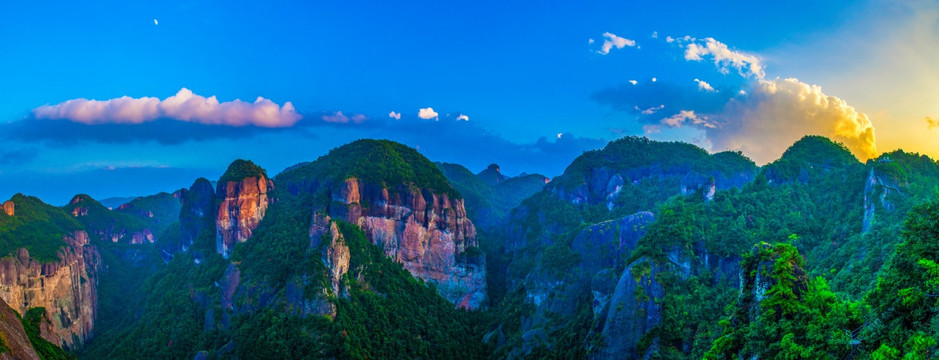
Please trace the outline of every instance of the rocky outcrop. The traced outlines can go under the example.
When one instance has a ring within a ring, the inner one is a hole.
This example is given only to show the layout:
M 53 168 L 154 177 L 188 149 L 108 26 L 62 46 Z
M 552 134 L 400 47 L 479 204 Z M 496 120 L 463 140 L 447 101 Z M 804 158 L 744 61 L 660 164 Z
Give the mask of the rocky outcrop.
M 0 337 L 3 341 L 3 345 L 9 350 L 0 353 L 0 360 L 39 360 L 40 358 L 33 347 L 17 314 L 4 302 L 0 299 Z
M 461 307 L 478 308 L 485 299 L 485 266 L 482 256 L 459 256 L 469 249 L 477 247 L 475 227 L 467 217 L 462 199 L 452 199 L 446 194 L 438 194 L 426 189 L 419 189 L 403 185 L 392 188 L 385 188 L 379 185 L 365 183 L 355 178 L 350 178 L 330 189 L 331 204 L 328 210 L 315 208 L 311 229 L 311 237 L 319 223 L 314 216 L 326 212 L 334 218 L 360 226 L 371 242 L 379 246 L 387 256 L 400 263 L 415 276 L 436 284 L 441 295 Z
M 477 174 L 478 177 L 491 186 L 494 186 L 507 180 L 508 179 L 505 175 L 501 174 L 501 170 L 498 164 L 490 164 L 486 169 Z
M 8 216 L 14 216 L 15 214 L 15 204 L 11 201 L 7 201 L 2 204 L 2 206 L 4 213 Z
M 59 252 L 59 261 L 47 263 L 41 263 L 31 258 L 25 249 L 21 249 L 14 254 L 0 259 L 0 298 L 21 314 L 25 314 L 27 309 L 44 306 L 53 324 L 51 331 L 45 331 L 41 334 L 49 341 L 67 348 L 75 348 L 92 337 L 97 308 L 97 272 L 100 266 L 100 257 L 95 247 L 90 245 L 88 235 L 83 231 L 76 231 L 63 237 L 66 244 Z
M 894 203 L 888 198 L 891 196 L 904 196 L 897 179 L 888 176 L 884 176 L 880 174 L 872 167 L 865 182 L 864 199 L 864 203 L 865 209 L 862 228 L 862 232 L 867 232 L 873 223 L 878 206 L 885 211 L 893 211 L 895 207 Z
M 225 181 L 218 184 L 216 194 L 221 201 L 218 208 L 216 222 L 216 251 L 227 258 L 230 254 L 235 244 L 247 241 L 251 236 L 253 231 L 261 222 L 270 203 L 268 192 L 272 190 L 274 185 L 272 181 L 262 174 L 248 177 L 235 181 Z

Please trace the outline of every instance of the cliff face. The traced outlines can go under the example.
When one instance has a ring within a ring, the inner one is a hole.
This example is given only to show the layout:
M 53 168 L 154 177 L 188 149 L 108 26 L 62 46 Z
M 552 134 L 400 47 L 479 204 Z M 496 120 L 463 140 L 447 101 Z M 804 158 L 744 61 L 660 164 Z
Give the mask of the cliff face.
M 0 298 L 20 313 L 24 315 L 29 308 L 42 307 L 46 309 L 53 326 L 49 331 L 43 331 L 42 336 L 51 342 L 67 348 L 73 348 L 80 345 L 92 337 L 97 307 L 97 273 L 101 262 L 97 250 L 89 244 L 88 234 L 83 231 L 76 231 L 63 237 L 66 244 L 59 252 L 59 261 L 48 263 L 40 263 L 32 259 L 24 248 L 13 255 L 0 259 Z
M 8 304 L 0 300 L 0 337 L 2 337 L 4 344 L 9 350 L 0 354 L 0 360 L 39 360 L 40 358 L 33 347 L 20 320 Z
M 216 193 L 221 202 L 218 208 L 216 223 L 217 228 L 216 241 L 216 251 L 227 258 L 230 254 L 235 244 L 247 241 L 262 220 L 270 202 L 268 192 L 273 189 L 274 183 L 264 175 L 246 177 L 237 181 L 227 181 L 219 183 Z
M 379 246 L 387 256 L 400 263 L 415 276 L 435 283 L 441 295 L 461 307 L 478 308 L 485 299 L 485 270 L 484 261 L 473 256 L 458 256 L 471 247 L 477 247 L 475 227 L 467 217 L 462 199 L 450 199 L 448 195 L 437 194 L 427 189 L 417 189 L 402 185 L 391 189 L 363 182 L 355 178 L 350 178 L 332 189 L 329 214 L 336 218 L 360 226 L 371 242 Z M 315 214 L 324 209 L 313 209 Z M 318 225 L 314 218 L 313 227 Z

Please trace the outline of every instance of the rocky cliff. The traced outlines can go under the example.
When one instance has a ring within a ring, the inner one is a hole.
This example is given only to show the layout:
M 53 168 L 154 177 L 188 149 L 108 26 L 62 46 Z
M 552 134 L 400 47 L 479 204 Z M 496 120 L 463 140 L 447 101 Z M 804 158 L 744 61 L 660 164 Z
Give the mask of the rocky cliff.
M 235 244 L 247 241 L 262 220 L 270 203 L 268 192 L 273 189 L 274 183 L 266 175 L 263 170 L 248 161 L 238 160 L 233 163 L 220 180 L 216 191 L 216 195 L 220 201 L 218 208 L 216 222 L 217 229 L 216 238 L 216 250 L 225 257 L 229 256 Z M 240 170 L 244 167 L 250 167 L 253 171 L 246 173 Z
M 8 349 L 0 354 L 0 360 L 39 360 L 40 358 L 36 352 L 26 333 L 22 323 L 16 313 L 10 308 L 8 304 L 0 300 L 0 337 L 3 341 L 3 345 Z
M 334 217 L 360 226 L 372 243 L 378 245 L 387 256 L 400 263 L 415 276 L 436 284 L 441 295 L 461 307 L 478 308 L 485 299 L 485 272 L 483 260 L 474 256 L 468 258 L 459 256 L 471 248 L 477 248 L 475 227 L 467 217 L 462 199 L 451 199 L 448 194 L 439 194 L 433 191 L 402 185 L 390 188 L 364 182 L 356 178 L 350 178 L 331 189 L 330 194 L 331 203 L 328 212 Z M 322 213 L 325 209 L 314 209 L 314 214 Z
M 4 213 L 8 216 L 14 216 L 15 214 L 15 205 L 16 204 L 11 201 L 5 201 L 2 206 Z
M 89 236 L 83 231 L 75 231 L 63 237 L 66 245 L 59 250 L 59 261 L 41 263 L 31 258 L 26 249 L 21 249 L 14 254 L 0 259 L 0 297 L 21 314 L 25 314 L 28 309 L 36 307 L 45 307 L 53 324 L 51 331 L 43 332 L 43 337 L 55 344 L 68 348 L 76 348 L 92 337 L 97 308 L 97 272 L 101 264 L 97 250 L 89 244 Z
M 73 197 L 63 209 L 77 219 L 85 228 L 91 236 L 101 241 L 129 243 L 134 244 L 151 243 L 155 242 L 155 236 L 145 221 L 138 217 L 110 210 L 99 203 L 88 195 L 81 194 Z

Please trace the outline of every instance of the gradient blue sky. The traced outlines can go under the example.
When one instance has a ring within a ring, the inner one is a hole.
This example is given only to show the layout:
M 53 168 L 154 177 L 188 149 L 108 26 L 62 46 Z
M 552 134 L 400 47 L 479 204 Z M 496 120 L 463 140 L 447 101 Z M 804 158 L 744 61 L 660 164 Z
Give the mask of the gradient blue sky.
M 88 193 L 97 198 L 148 194 L 188 186 L 195 177 L 217 178 L 235 157 L 253 159 L 273 174 L 300 161 L 310 161 L 335 147 L 362 137 L 394 139 L 415 147 L 433 160 L 462 163 L 475 172 L 496 161 L 506 173 L 537 172 L 557 176 L 576 155 L 624 135 L 646 135 L 655 139 L 691 141 L 713 151 L 740 150 L 761 164 L 774 159 L 799 136 L 812 133 L 835 137 L 863 158 L 900 147 L 937 157 L 939 101 L 939 27 L 937 5 L 929 2 L 579 2 L 444 2 L 440 1 L 303 3 L 289 4 L 232 1 L 152 2 L 51 2 L 7 1 L 0 6 L 0 199 L 21 191 L 61 205 L 74 193 Z M 223 102 L 263 97 L 281 106 L 289 101 L 303 119 L 284 127 L 209 125 L 163 118 L 141 124 L 108 123 L 106 118 L 91 126 L 73 118 L 43 118 L 35 109 L 75 99 L 168 98 L 183 88 Z M 710 38 L 730 51 L 725 59 L 743 59 L 743 65 L 723 61 L 712 51 L 689 57 L 689 50 L 707 47 Z M 635 43 L 601 54 L 607 32 Z M 432 107 L 439 115 L 436 120 L 418 118 L 418 109 Z M 752 72 L 755 63 L 763 67 L 765 75 Z M 402 114 L 399 120 L 388 118 L 391 110 Z

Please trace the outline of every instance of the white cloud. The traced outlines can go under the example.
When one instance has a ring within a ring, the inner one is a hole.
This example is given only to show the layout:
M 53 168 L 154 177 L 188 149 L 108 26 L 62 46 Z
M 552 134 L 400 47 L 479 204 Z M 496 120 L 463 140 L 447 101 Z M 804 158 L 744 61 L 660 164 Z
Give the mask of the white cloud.
M 418 117 L 422 119 L 428 120 L 431 119 L 439 120 L 439 114 L 432 109 L 434 108 L 428 107 L 427 108 L 423 108 L 419 109 Z
M 557 139 L 561 139 L 563 135 L 563 133 L 559 133 L 561 132 L 557 133 Z
M 675 39 L 670 36 L 668 36 L 667 35 L 666 40 L 667 43 L 671 43 L 675 41 Z
M 653 82 L 656 82 L 657 80 L 658 79 L 654 77 L 650 80 Z
M 343 124 L 350 123 L 360 124 L 366 119 L 365 115 L 359 114 L 355 114 L 350 117 L 345 115 L 340 111 L 338 111 L 331 115 L 325 115 L 320 118 L 324 121 L 331 123 Z
M 601 50 L 596 52 L 603 55 L 607 55 L 612 48 L 622 49 L 627 46 L 633 47 L 637 45 L 634 40 L 629 39 L 618 36 L 609 32 L 606 32 L 602 35 L 606 38 L 601 46 Z
M 154 25 L 158 25 L 159 24 L 157 19 L 153 19 Z
M 394 111 L 392 111 L 387 115 L 391 118 L 398 120 L 400 120 L 401 116 L 401 114 Z
M 592 38 L 589 38 L 588 40 L 588 44 L 592 44 L 596 41 Z
M 658 35 L 657 31 L 653 31 L 652 35 L 650 36 L 655 39 L 659 38 L 658 37 Z
M 469 121 L 469 117 L 467 115 L 461 114 L 457 117 L 458 122 L 459 121 Z
M 754 55 L 728 49 L 728 46 L 712 38 L 707 38 L 701 43 L 692 38 L 686 36 L 684 41 L 691 41 L 686 45 L 684 56 L 687 61 L 700 61 L 707 57 L 711 57 L 720 71 L 725 74 L 729 72 L 728 67 L 734 67 L 742 76 L 753 76 L 760 80 L 765 77 L 763 66 L 759 58 Z
M 704 81 L 697 78 L 693 79 L 698 85 L 699 90 L 701 90 L 711 92 L 716 92 L 716 90 L 708 83 Z
M 164 118 L 188 122 L 213 125 L 275 127 L 288 127 L 293 125 L 302 117 L 295 110 L 291 102 L 285 102 L 282 107 L 265 98 L 259 97 L 252 103 L 239 100 L 220 103 L 214 95 L 207 98 L 196 94 L 183 87 L 177 94 L 163 100 L 153 97 L 132 98 L 127 96 L 108 100 L 73 99 L 54 105 L 45 105 L 33 110 L 34 117 L 42 119 L 63 119 L 86 124 L 138 124 Z
M 632 84 L 632 85 L 636 85 L 637 83 L 637 81 L 635 80 L 629 80 L 628 82 Z

